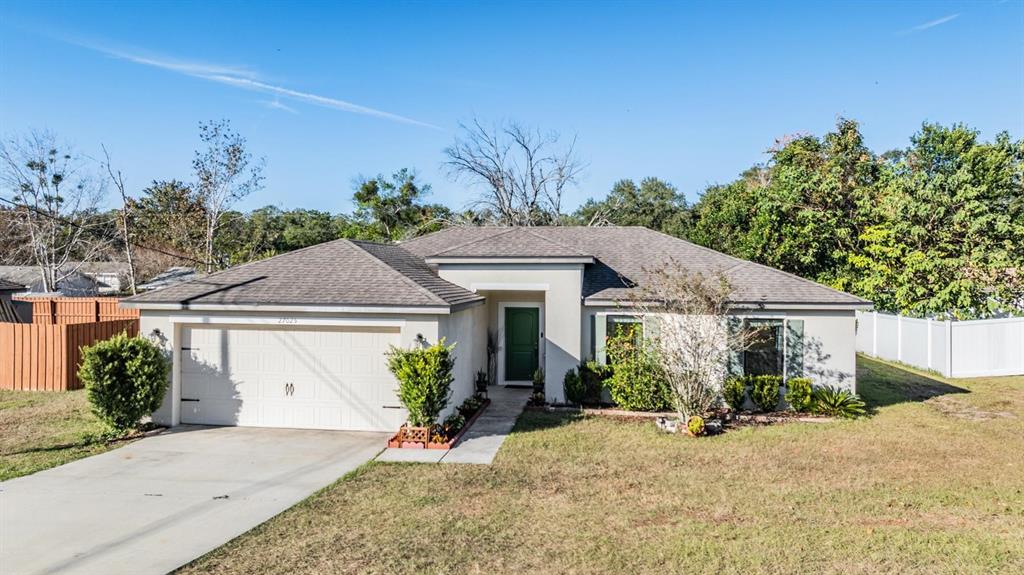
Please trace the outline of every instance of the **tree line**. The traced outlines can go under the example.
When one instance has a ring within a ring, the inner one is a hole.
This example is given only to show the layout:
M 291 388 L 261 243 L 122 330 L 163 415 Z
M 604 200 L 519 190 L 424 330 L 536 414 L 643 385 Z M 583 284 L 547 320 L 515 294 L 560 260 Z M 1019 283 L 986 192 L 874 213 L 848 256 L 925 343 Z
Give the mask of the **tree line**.
M 171 265 L 190 265 L 211 271 L 339 238 L 396 241 L 455 225 L 635 225 L 648 227 L 745 259 L 772 266 L 872 300 L 877 308 L 920 316 L 950 313 L 962 319 L 1019 311 L 1024 305 L 1024 143 L 1003 132 L 987 143 L 965 125 L 924 124 L 903 149 L 877 153 L 867 148 L 857 122 L 842 118 L 825 136 L 797 135 L 776 142 L 768 151 L 768 161 L 745 170 L 735 181 L 707 187 L 692 206 L 675 186 L 658 178 L 617 181 L 607 195 L 566 212 L 561 200 L 586 168 L 575 151 L 575 140 L 512 123 L 489 126 L 477 121 L 465 126 L 444 155 L 449 178 L 477 189 L 480 194 L 461 210 L 428 201 L 431 189 L 411 168 L 356 180 L 351 214 L 269 206 L 245 212 L 233 206 L 262 188 L 264 159 L 252 156 L 245 140 L 225 121 L 202 123 L 190 181 L 156 180 L 133 195 L 125 189 L 125 178 L 107 155 L 97 162 L 73 152 L 48 132 L 6 140 L 0 148 L 0 177 L 4 186 L 0 208 L 0 255 L 7 263 L 36 264 L 50 288 L 72 270 L 68 263 L 104 259 L 127 260 L 132 270 L 131 286 Z M 121 208 L 98 209 L 110 185 L 120 193 Z

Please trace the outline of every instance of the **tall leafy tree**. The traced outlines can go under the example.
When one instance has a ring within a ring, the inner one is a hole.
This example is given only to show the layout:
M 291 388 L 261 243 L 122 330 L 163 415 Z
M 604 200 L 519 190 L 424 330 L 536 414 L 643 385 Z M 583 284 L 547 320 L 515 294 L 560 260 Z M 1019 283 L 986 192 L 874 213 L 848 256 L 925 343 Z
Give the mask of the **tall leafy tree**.
M 978 142 L 978 132 L 959 124 L 948 127 L 927 123 L 912 137 L 910 149 L 892 155 L 891 167 L 881 184 L 881 201 L 870 209 L 872 224 L 862 232 L 863 250 L 850 258 L 860 275 L 852 284 L 853 289 L 872 298 L 880 308 L 920 315 L 951 313 L 960 318 L 986 316 L 1024 305 L 1024 141 L 1013 141 L 1007 133 L 1000 133 L 992 143 Z
M 626 179 L 616 182 L 606 198 L 600 201 L 590 200 L 579 208 L 574 215 L 575 222 L 587 225 L 643 226 L 677 236 L 685 236 L 689 221 L 689 214 L 685 196 L 669 183 L 654 177 L 643 178 L 638 186 L 633 180 Z
M 402 169 L 389 176 L 380 175 L 360 181 L 354 195 L 356 205 L 355 218 L 363 227 L 354 226 L 349 221 L 348 232 L 354 237 L 389 241 L 398 240 L 440 229 L 451 216 L 451 210 L 441 205 L 426 204 L 422 201 L 429 195 L 432 186 L 417 182 L 415 171 Z

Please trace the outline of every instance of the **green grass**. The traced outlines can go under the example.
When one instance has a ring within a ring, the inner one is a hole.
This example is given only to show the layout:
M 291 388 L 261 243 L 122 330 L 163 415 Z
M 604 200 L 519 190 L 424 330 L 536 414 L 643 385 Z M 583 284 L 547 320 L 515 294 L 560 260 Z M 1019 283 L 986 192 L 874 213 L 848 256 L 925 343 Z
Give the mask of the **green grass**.
M 525 414 L 491 466 L 388 464 L 371 463 L 295 507 L 181 570 L 185 573 L 720 573 L 1021 573 L 1024 566 L 1024 377 L 948 381 L 863 358 L 859 361 L 859 386 L 874 415 L 858 420 L 742 428 L 720 436 L 700 439 L 659 434 L 651 422 L 533 413 Z
M 113 447 L 98 439 L 105 429 L 103 424 L 91 413 L 84 390 L 65 392 L 39 392 L 0 390 L 0 481 L 32 473 L 105 451 Z

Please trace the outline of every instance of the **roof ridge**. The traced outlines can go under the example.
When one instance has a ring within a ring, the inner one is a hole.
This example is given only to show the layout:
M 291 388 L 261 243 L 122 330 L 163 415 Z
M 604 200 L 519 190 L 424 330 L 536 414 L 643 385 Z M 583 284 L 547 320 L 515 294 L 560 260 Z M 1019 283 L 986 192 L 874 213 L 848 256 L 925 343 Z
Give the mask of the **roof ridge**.
M 544 236 L 534 231 L 536 229 L 540 227 L 551 228 L 557 228 L 561 226 L 539 226 L 534 228 L 526 227 L 522 228 L 525 232 L 537 238 L 554 245 L 574 251 L 581 256 L 589 256 L 593 257 L 593 255 L 582 252 L 577 247 L 571 246 Z
M 450 305 L 443 298 L 433 292 L 407 276 L 379 257 L 375 254 L 365 248 L 363 244 L 370 244 L 383 247 L 398 249 L 409 256 L 419 261 L 418 257 L 395 244 L 388 244 L 363 240 L 349 240 L 350 243 L 372 258 L 373 260 L 386 268 L 406 283 L 435 301 L 445 305 Z
M 733 270 L 748 265 L 752 265 L 774 273 L 783 275 L 817 287 L 826 289 L 836 293 L 856 299 L 866 303 L 871 303 L 870 301 L 855 295 L 837 289 L 783 270 L 741 258 L 700 245 L 683 238 L 672 236 L 663 232 L 642 226 L 629 226 L 636 227 L 683 242 L 700 250 L 729 258 L 736 261 L 736 265 L 731 266 L 726 270 Z
M 449 247 L 441 251 L 431 255 L 433 256 L 440 256 L 447 252 L 455 250 L 477 243 L 506 235 L 516 230 L 517 228 L 511 226 L 497 233 L 465 242 L 457 245 Z M 481 227 L 483 230 L 485 227 Z

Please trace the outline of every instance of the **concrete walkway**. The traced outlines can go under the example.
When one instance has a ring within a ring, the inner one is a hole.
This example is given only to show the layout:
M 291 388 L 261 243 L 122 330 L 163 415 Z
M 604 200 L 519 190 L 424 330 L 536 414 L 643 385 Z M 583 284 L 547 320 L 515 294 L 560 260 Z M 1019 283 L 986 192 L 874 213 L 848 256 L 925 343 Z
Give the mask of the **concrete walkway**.
M 376 460 L 390 462 L 453 463 L 491 464 L 503 442 L 513 428 L 531 393 L 530 389 L 509 388 L 498 386 L 491 386 L 488 391 L 491 403 L 469 429 L 458 444 L 451 450 L 404 449 L 392 448 L 386 449 Z
M 302 430 L 181 426 L 167 433 L 144 439 L 120 448 L 45 471 L 0 483 L 0 573 L 163 574 L 183 565 L 278 514 L 367 461 L 378 453 L 388 434 Z

